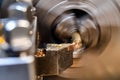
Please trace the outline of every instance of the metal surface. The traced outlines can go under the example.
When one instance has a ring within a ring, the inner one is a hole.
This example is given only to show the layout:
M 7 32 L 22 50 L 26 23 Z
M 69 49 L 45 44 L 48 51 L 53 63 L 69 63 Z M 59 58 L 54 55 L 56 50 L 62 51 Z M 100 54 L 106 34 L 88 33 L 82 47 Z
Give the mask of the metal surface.
M 29 34 L 28 35 L 30 25 L 28 21 L 26 20 L 9 20 L 11 21 L 8 20 L 5 24 L 4 28 L 4 32 L 6 40 L 8 43 L 9 44 L 10 44 L 11 49 L 14 51 L 22 51 L 27 50 L 32 46 L 32 42 L 31 42 Z M 26 25 L 20 25 L 24 23 Z M 25 42 L 24 41 L 26 42 L 22 44 L 21 42 Z
M 16 18 L 14 17 L 19 18 L 23 18 L 29 20 L 31 23 L 33 19 L 33 13 L 32 9 L 34 8 L 31 4 L 23 2 L 15 2 L 17 3 L 13 3 L 10 7 L 9 5 L 8 11 L 9 15 L 8 13 L 8 17 L 11 17 L 9 18 L 13 17 Z
M 6 53 L 11 55 L 14 54 L 18 55 L 22 53 L 21 52 L 26 54 L 26 55 L 30 54 L 28 55 L 34 55 L 35 51 L 36 31 L 36 22 L 37 18 L 32 14 L 35 12 L 31 10 L 35 7 L 33 7 L 32 4 L 27 3 L 22 1 L 17 1 L 19 2 L 16 2 L 12 4 L 8 7 L 7 7 L 9 12 L 8 13 L 8 17 L 5 18 L 0 20 L 1 28 L 1 35 L 3 35 L 5 40 L 5 43 L 2 45 L 4 49 L 2 50 Z M 5 47 L 6 44 L 6 49 Z
M 12 80 L 22 80 L 20 79 L 25 80 L 35 80 L 35 73 L 34 75 L 35 72 L 33 68 L 34 68 L 34 57 L 32 56 L 29 56 L 25 57 L 21 57 L 23 58 L 16 57 L 12 58 L 14 57 L 9 58 L 11 57 L 7 58 L 0 58 L 0 79 L 3 80 L 9 80 L 7 79 Z
M 37 15 L 38 19 L 38 28 L 40 35 L 41 39 L 41 43 L 52 42 L 71 42 L 71 34 L 74 32 L 79 32 L 80 35 L 82 40 L 83 46 L 85 48 L 99 46 L 100 43 L 104 41 L 105 42 L 104 45 L 105 46 L 110 39 L 110 27 L 103 27 L 106 25 L 102 25 L 105 23 L 99 23 L 99 19 L 96 18 L 100 15 L 97 16 L 96 13 L 92 12 L 93 11 L 91 7 L 87 8 L 86 3 L 85 5 L 84 1 L 76 0 L 77 1 L 69 0 L 71 1 L 59 0 L 56 1 L 56 0 L 52 3 L 49 3 L 49 5 L 45 6 L 50 0 L 47 2 L 46 2 L 42 0 L 41 1 L 40 0 L 36 6 Z M 96 10 L 98 9 L 93 9 Z M 49 34 L 46 34 L 47 33 Z
M 51 33 L 50 29 L 52 28 L 55 21 L 60 16 L 66 11 L 76 13 L 78 17 L 79 31 L 81 35 L 82 39 L 82 40 L 87 48 L 81 56 L 81 58 L 79 59 L 75 59 L 72 67 L 68 69 L 60 75 L 58 76 L 51 76 L 44 79 L 47 80 L 115 80 L 120 79 L 120 71 L 119 67 L 120 59 L 120 52 L 119 48 L 120 42 L 119 44 L 120 36 L 119 38 L 120 30 L 120 1 L 118 0 L 50 0 L 46 1 L 44 0 L 40 0 L 37 4 L 36 6 L 37 10 L 38 21 L 40 33 L 41 33 L 43 40 L 42 42 L 49 42 L 51 39 L 50 35 Z M 45 30 L 46 30 L 46 32 L 42 32 Z
M 72 57 L 73 59 L 72 52 L 73 54 L 73 49 L 71 49 L 69 48 L 73 45 L 69 44 L 48 44 L 45 52 L 44 50 L 43 53 L 40 53 L 34 57 L 36 57 L 36 62 L 37 76 L 43 76 L 54 75 L 58 75 L 72 65 L 73 61 Z
M 34 67 L 33 69 L 34 63 L 34 58 L 28 55 L 34 56 L 35 51 L 37 47 L 35 45 L 35 39 L 37 35 L 37 43 L 38 47 L 44 48 L 48 51 L 43 52 L 39 52 L 36 58 L 36 62 L 37 76 L 40 76 L 41 79 L 48 80 L 120 80 L 120 48 L 119 50 L 120 42 L 120 35 L 119 37 L 120 31 L 120 0 L 33 0 L 3 0 L 1 7 L 1 13 L 0 11 L 1 18 L 6 18 L 0 20 L 0 79 L 3 80 L 34 80 Z M 51 43 L 71 43 L 72 39 L 79 40 L 82 45 L 80 49 L 76 52 L 78 57 L 74 59 L 72 67 L 72 52 L 70 48 L 67 47 L 71 45 L 50 45 L 46 48 L 46 44 Z M 36 8 L 36 12 L 37 18 L 33 16 L 35 9 L 33 8 L 32 1 Z M 74 33 L 77 33 L 78 38 L 74 38 Z M 38 27 L 36 24 L 36 20 L 38 17 Z M 50 76 L 55 75 L 57 76 Z
M 36 48 L 35 44 L 36 38 L 36 25 L 37 19 L 33 14 L 33 8 L 32 4 L 28 3 L 31 1 L 27 2 L 26 1 L 28 0 L 23 1 L 11 0 L 4 0 L 1 7 L 1 14 L 2 16 L 0 20 L 0 80 L 35 80 L 35 73 L 34 54 L 36 50 L 35 48 Z
M 0 11 L 1 18 L 5 18 L 8 17 L 8 11 L 9 13 L 8 8 L 11 4 L 12 4 L 17 2 L 18 4 L 23 3 L 20 5 L 24 4 L 34 5 L 32 4 L 33 0 L 2 0 L 4 1 L 0 0 L 2 1 L 1 4 L 0 8 L 1 12 Z M 22 5 L 24 6 L 26 5 Z

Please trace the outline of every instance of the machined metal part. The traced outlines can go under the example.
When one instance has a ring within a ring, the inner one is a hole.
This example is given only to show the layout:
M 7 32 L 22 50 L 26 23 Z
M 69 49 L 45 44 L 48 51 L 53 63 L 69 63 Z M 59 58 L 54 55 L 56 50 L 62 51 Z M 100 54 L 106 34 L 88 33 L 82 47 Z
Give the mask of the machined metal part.
M 53 34 L 55 35 L 55 37 L 58 37 L 59 39 L 62 40 L 62 41 L 67 42 L 67 39 L 71 38 L 71 36 L 74 33 L 77 32 L 77 29 L 76 26 L 78 25 L 76 24 L 76 18 L 75 17 L 74 14 L 63 15 L 62 19 L 60 19 L 59 21 L 56 22 L 55 21 L 53 27 L 55 26 L 54 30 L 53 29 L 54 33 Z M 65 16 L 65 17 L 64 16 Z M 56 25 L 56 26 L 55 25 Z
M 36 60 L 36 62 L 37 76 L 43 76 L 54 75 L 58 75 L 72 65 L 73 61 L 73 57 L 72 52 L 73 54 L 73 49 L 71 49 L 71 46 L 73 45 L 69 44 L 48 44 L 46 50 L 44 51 L 38 50 L 38 52 L 35 56 Z
M 27 20 L 23 19 L 5 19 L 1 20 L 1 26 L 2 24 L 1 31 L 2 29 L 1 34 L 1 36 L 3 36 L 4 43 L 1 43 L 0 46 L 1 44 L 1 49 L 5 51 L 7 50 L 7 54 L 9 54 L 9 51 L 12 55 L 12 53 L 17 52 L 17 54 L 22 54 L 19 52 L 25 52 L 25 54 L 34 55 L 36 50 L 35 47 L 36 49 L 36 24 L 37 20 L 36 22 L 37 18 L 35 16 L 34 19 L 32 23 L 30 24 Z M 8 50 L 12 50 L 12 52 L 10 51 Z
M 120 36 L 119 38 L 120 30 L 120 1 L 118 0 L 50 0 L 44 1 L 46 0 L 39 0 L 36 6 L 37 10 L 38 22 L 39 30 L 40 34 L 43 39 L 42 43 L 45 42 L 45 43 L 50 41 L 51 39 L 52 29 L 56 28 L 55 26 L 54 28 L 54 23 L 56 22 L 60 22 L 63 15 L 64 14 L 74 13 L 77 20 L 77 26 L 78 32 L 79 32 L 83 43 L 82 43 L 85 48 L 87 48 L 87 50 L 84 50 L 84 54 L 82 54 L 82 58 L 80 59 L 74 59 L 73 67 L 68 69 L 58 76 L 51 76 L 44 79 L 48 80 L 46 79 L 59 80 L 85 80 L 89 80 L 98 79 L 102 80 L 109 79 L 109 80 L 120 79 L 120 71 L 119 66 L 120 57 L 119 53 L 120 53 L 119 47 L 120 43 L 119 44 Z M 55 42 L 55 40 L 52 41 Z M 47 32 L 42 32 L 45 31 Z
M 24 53 L 28 55 L 28 54 L 30 55 L 34 55 L 34 54 L 36 50 L 35 47 L 36 49 L 36 33 L 37 25 L 36 27 L 37 19 L 33 14 L 35 12 L 31 10 L 35 7 L 33 7 L 32 4 L 27 3 L 22 1 L 17 1 L 19 2 L 16 2 L 12 4 L 8 7 L 8 17 L 5 18 L 0 20 L 1 24 L 1 31 L 4 36 L 5 40 L 6 41 L 4 45 L 1 46 L 3 46 L 7 45 L 7 47 L 3 49 L 3 50 L 7 51 L 5 53 L 9 54 L 10 52 L 10 54 L 14 53 L 18 55 L 22 53 Z
M 27 0 L 18 0 L 20 1 L 14 0 L 9 0 L 7 4 L 6 1 L 7 0 L 4 0 L 3 3 L 5 2 L 6 5 L 2 5 L 1 9 L 3 10 L 3 6 L 5 6 L 4 11 L 1 12 L 2 16 L 0 20 L 0 79 L 3 80 L 23 80 L 36 80 L 35 73 L 34 55 L 36 50 L 36 31 L 37 25 L 36 27 L 37 19 L 38 18 L 33 15 L 33 8 L 34 8 L 31 3 L 28 3 L 27 4 Z M 4 12 L 8 14 L 3 14 Z M 5 76 L 6 74 L 7 76 L 7 77 Z M 30 0 L 28 1 L 30 2 Z
M 24 57 L 18 58 L 20 57 L 18 57 L 0 58 L 0 79 L 3 80 L 22 80 L 20 79 L 25 80 L 35 80 L 35 72 L 33 68 L 34 68 L 34 57 L 32 56 L 28 56 Z
M 43 3 L 46 4 L 48 3 L 41 0 L 37 3 L 36 8 L 38 20 L 38 31 L 41 39 L 41 43 L 55 42 L 60 43 L 75 43 L 71 41 L 74 33 L 78 33 L 78 36 L 79 34 L 81 40 L 79 44 L 81 49 L 76 50 L 75 52 L 77 53 L 81 51 L 82 53 L 83 49 L 85 49 L 91 47 L 93 47 L 98 46 L 98 42 L 100 35 L 100 33 L 99 26 L 96 26 L 96 22 L 94 22 L 94 20 L 91 15 L 87 12 L 81 9 L 81 4 L 78 5 L 77 3 L 83 3 L 79 0 L 75 1 L 70 0 L 72 1 L 59 0 L 54 2 L 55 3 L 50 3 L 50 5 L 46 6 L 43 5 Z M 71 5 L 75 5 L 73 6 L 71 8 Z M 50 0 L 47 2 L 52 1 Z M 78 42 L 77 43 L 78 45 Z
M 9 5 L 8 12 L 9 12 L 8 17 L 12 18 L 11 17 L 23 18 L 29 20 L 31 23 L 33 19 L 33 15 L 34 17 L 32 10 L 34 7 L 28 3 L 22 2 L 15 2 L 17 3 L 13 3 L 10 7 Z
M 29 32 L 30 27 L 30 23 L 26 20 L 13 20 L 12 19 L 8 20 L 5 24 L 4 28 L 4 32 L 6 40 L 8 43 L 9 44 L 11 45 L 10 48 L 15 51 L 23 51 L 29 49 L 32 45 L 32 41 L 30 39 L 30 35 L 28 34 Z
M 62 41 L 62 42 L 69 42 L 71 33 L 76 31 L 79 32 L 80 35 L 82 40 L 82 44 L 85 49 L 88 48 L 95 48 L 98 50 L 103 51 L 109 42 L 111 38 L 111 29 L 115 27 L 112 26 L 119 26 L 119 11 L 118 7 L 115 2 L 118 2 L 113 0 L 109 1 L 89 0 L 67 0 L 69 1 L 63 0 L 53 0 L 55 1 L 47 0 L 49 1 L 39 0 L 36 6 L 38 21 L 38 27 L 42 43 L 53 42 L 58 42 L 58 43 Z M 101 8 L 101 5 L 97 4 L 99 3 L 105 5 L 103 6 L 107 5 L 107 7 L 105 8 Z M 113 16 L 108 12 L 112 11 L 115 15 Z M 49 5 L 45 5 L 49 3 Z M 116 13 L 117 11 L 118 13 Z M 64 40 L 62 39 L 66 39 Z M 51 2 L 53 3 L 50 3 Z M 106 3 L 103 3 L 104 2 Z M 67 39 L 67 41 L 66 40 Z
M 26 6 L 22 4 L 30 4 L 28 5 L 30 6 L 31 5 L 32 7 L 33 3 L 32 5 L 33 1 L 31 0 L 3 0 L 0 8 L 1 12 L 0 11 L 1 17 L 2 18 L 4 18 L 8 17 L 8 11 L 9 13 L 8 8 L 11 4 L 13 6 L 12 4 L 15 4 L 17 3 L 18 4 L 22 3 L 20 4 L 24 6 L 22 7 L 24 7 Z M 20 8 L 21 9 L 23 10 L 23 8 Z M 29 15 L 31 13 L 30 11 Z M 14 6 L 15 9 L 15 5 Z M 20 7 L 20 5 L 18 6 Z M 25 10 L 26 9 L 24 9 L 24 10 Z M 25 14 L 24 13 L 24 15 L 25 15 Z M 22 16 L 21 15 L 21 17 L 22 17 Z

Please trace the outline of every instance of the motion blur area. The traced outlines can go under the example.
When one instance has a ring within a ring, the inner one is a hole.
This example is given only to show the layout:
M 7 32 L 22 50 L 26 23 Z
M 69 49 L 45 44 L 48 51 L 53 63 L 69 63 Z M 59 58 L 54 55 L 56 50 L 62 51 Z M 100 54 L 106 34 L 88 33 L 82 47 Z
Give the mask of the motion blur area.
M 119 48 L 120 42 L 120 1 L 118 0 L 0 0 L 0 58 L 0 80 L 120 80 L 120 50 Z

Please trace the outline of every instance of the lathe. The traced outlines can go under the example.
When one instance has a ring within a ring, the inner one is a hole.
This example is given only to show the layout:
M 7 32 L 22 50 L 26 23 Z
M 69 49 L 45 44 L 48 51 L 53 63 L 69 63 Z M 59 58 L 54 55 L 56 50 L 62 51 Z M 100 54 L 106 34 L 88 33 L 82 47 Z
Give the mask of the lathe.
M 120 78 L 120 41 L 120 35 L 119 37 L 120 31 L 120 0 L 0 0 L 0 80 L 119 80 Z

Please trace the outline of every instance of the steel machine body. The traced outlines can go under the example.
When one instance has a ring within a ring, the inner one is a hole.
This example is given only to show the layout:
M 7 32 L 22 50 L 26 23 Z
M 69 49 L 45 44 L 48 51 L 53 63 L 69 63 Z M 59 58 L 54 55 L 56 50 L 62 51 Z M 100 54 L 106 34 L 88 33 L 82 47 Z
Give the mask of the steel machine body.
M 120 48 L 119 50 L 120 42 L 120 35 L 119 37 L 120 31 L 120 0 L 32 0 L 5 0 L 0 2 L 1 6 L 0 11 L 1 9 L 0 16 L 1 16 L 0 21 L 0 80 L 29 80 L 115 80 L 120 79 Z M 19 75 L 15 74 L 16 72 L 20 73 Z M 22 78 L 17 79 L 17 76 Z M 9 75 L 8 78 L 4 76 Z M 10 75 L 10 73 L 14 73 Z

